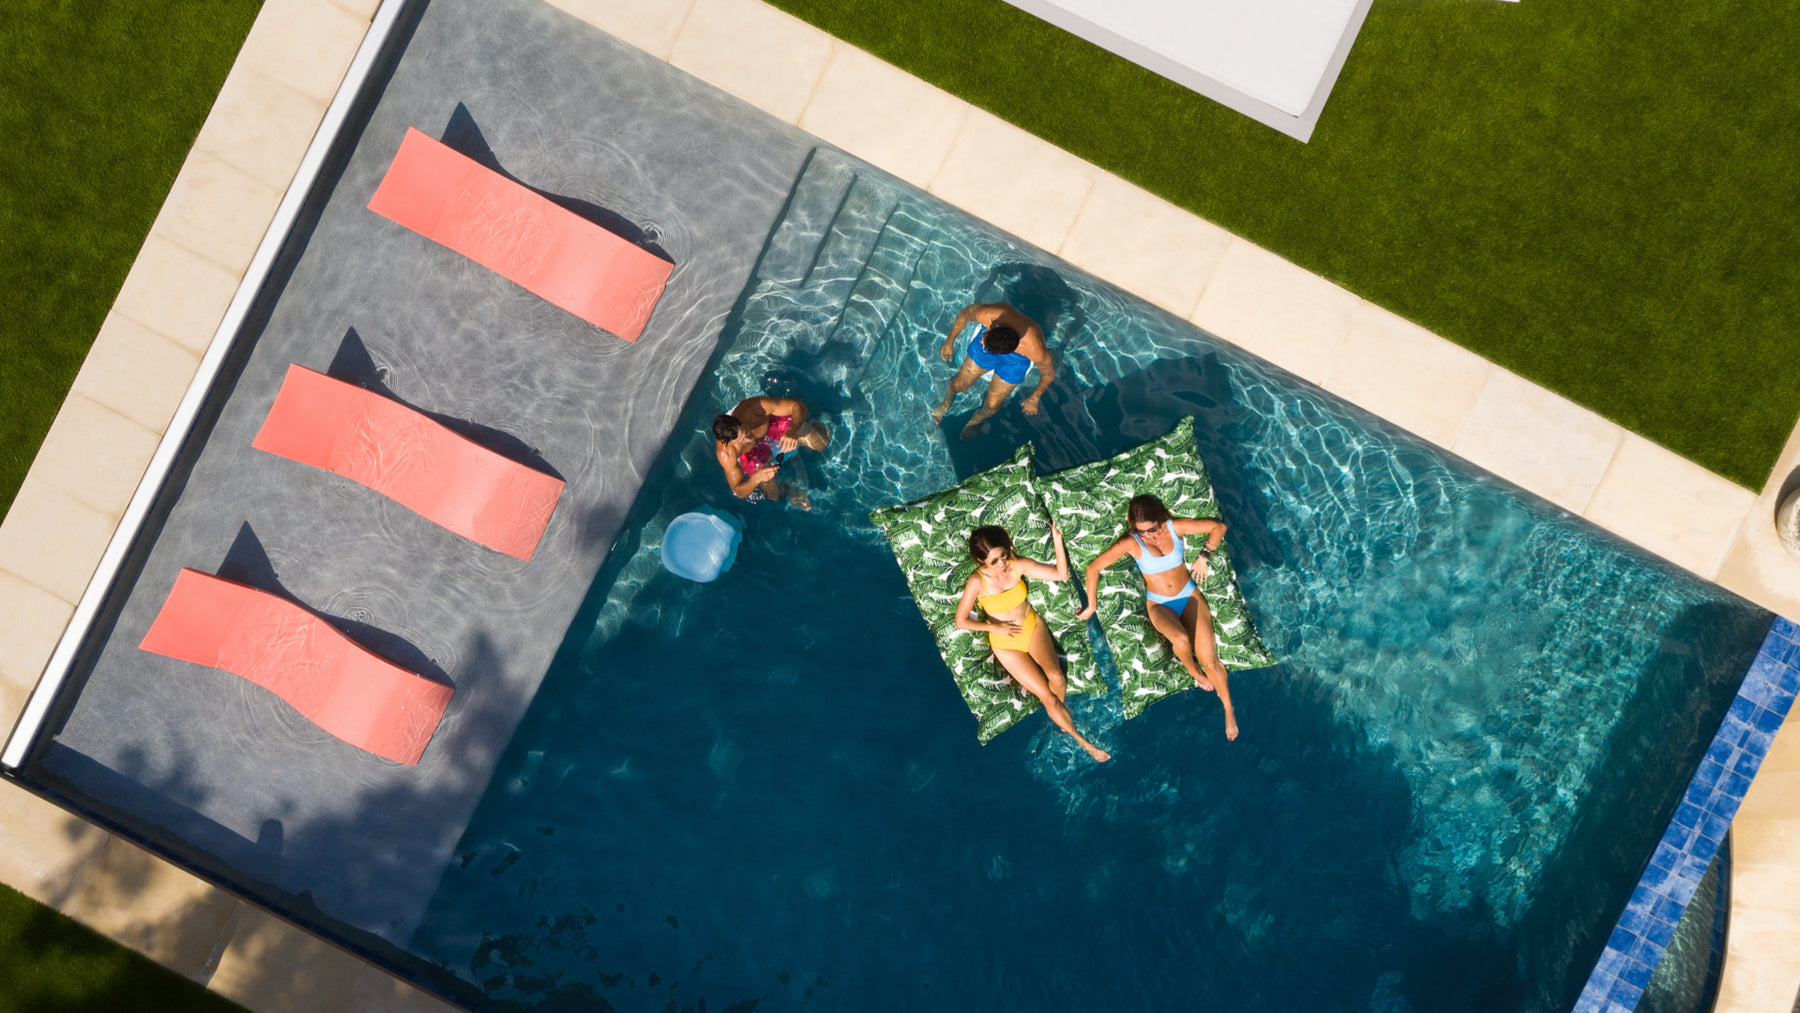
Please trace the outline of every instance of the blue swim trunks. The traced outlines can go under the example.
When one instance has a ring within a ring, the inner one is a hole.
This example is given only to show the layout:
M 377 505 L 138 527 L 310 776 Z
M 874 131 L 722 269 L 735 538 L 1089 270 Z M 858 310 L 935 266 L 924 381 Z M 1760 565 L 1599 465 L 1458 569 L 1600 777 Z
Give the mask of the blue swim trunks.
M 978 325 L 967 349 L 969 359 L 982 369 L 992 371 L 997 379 L 1016 386 L 1025 378 L 1032 364 L 1027 357 L 1016 352 L 997 354 L 989 353 L 982 344 L 987 328 Z

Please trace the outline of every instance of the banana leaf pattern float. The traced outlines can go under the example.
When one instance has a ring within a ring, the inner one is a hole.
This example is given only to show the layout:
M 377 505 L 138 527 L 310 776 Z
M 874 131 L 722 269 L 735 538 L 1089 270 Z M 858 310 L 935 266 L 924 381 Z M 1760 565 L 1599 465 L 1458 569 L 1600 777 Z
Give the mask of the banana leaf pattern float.
M 1155 493 L 1176 517 L 1220 518 L 1218 504 L 1196 446 L 1192 417 L 1184 418 L 1169 435 L 1110 458 L 1037 479 L 1043 499 L 1063 529 L 1072 568 L 1079 573 L 1126 531 L 1126 506 L 1133 495 Z M 1128 556 L 1103 572 L 1099 583 L 1097 616 L 1113 653 L 1121 685 L 1121 707 L 1125 718 L 1135 717 L 1154 701 L 1196 686 L 1167 643 L 1150 624 L 1145 614 L 1143 582 Z M 1199 588 L 1211 611 L 1220 660 L 1229 672 L 1264 667 L 1278 662 L 1261 640 L 1236 579 L 1228 536 L 1211 559 L 1207 579 Z M 1189 558 L 1198 547 L 1189 539 Z
M 984 635 L 955 629 L 955 612 L 967 580 L 976 567 L 968 552 L 968 535 L 977 526 L 996 523 L 1010 531 L 1018 554 L 1054 564 L 1050 518 L 1036 490 L 1031 447 L 1022 446 L 1008 462 L 912 503 L 873 511 L 871 521 L 887 538 L 917 606 L 977 724 L 977 737 L 983 744 L 1041 707 L 1038 700 L 1013 681 L 996 661 Z M 1032 581 L 1029 598 L 1056 640 L 1070 694 L 1105 693 L 1109 688 L 1097 670 L 1084 621 L 1075 618 L 1081 607 L 1078 571 L 1063 583 Z M 975 618 L 985 620 L 977 607 Z

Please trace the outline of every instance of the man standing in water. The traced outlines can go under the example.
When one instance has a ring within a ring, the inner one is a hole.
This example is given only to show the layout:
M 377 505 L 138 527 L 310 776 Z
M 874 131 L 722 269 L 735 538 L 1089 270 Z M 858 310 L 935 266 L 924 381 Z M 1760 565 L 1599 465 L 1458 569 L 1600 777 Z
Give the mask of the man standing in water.
M 962 440 L 974 439 L 984 422 L 996 413 L 1011 391 L 1024 379 L 1031 366 L 1036 365 L 1040 378 L 1037 385 L 1020 405 L 1026 415 L 1037 415 L 1042 396 L 1055 377 L 1055 368 L 1037 324 L 1008 304 L 972 304 L 959 312 L 939 353 L 946 362 L 954 361 L 955 340 L 970 322 L 979 324 L 967 348 L 967 358 L 951 380 L 944 401 L 931 412 L 934 423 L 940 423 L 957 396 L 985 375 L 992 375 L 982 407 L 973 414 L 961 432 Z

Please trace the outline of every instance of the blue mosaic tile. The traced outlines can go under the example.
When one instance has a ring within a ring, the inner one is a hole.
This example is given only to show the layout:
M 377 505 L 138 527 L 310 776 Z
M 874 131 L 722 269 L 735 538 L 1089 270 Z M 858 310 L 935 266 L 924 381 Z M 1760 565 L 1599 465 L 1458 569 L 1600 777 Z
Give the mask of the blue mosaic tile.
M 1626 964 L 1628 959 L 1624 951 L 1616 947 L 1609 945 L 1597 963 L 1591 980 L 1605 979 L 1607 982 L 1616 977 Z
M 1759 675 L 1754 666 L 1741 686 L 1739 692 L 1739 697 L 1750 701 L 1760 706 L 1767 706 L 1771 700 L 1779 691 L 1775 681 L 1779 674 L 1773 669 L 1786 667 L 1783 663 L 1771 661 L 1766 655 L 1758 659 L 1758 665 L 1768 660 L 1770 670 Z
M 1748 752 L 1753 752 L 1761 756 L 1766 756 L 1773 742 L 1774 733 L 1763 731 L 1750 726 L 1745 731 L 1743 738 L 1740 744 L 1741 748 Z
M 1606 1006 L 1606 997 L 1605 992 L 1595 989 L 1591 983 L 1581 996 L 1570 1013 L 1604 1013 Z
M 1718 817 L 1729 821 L 1734 818 L 1742 803 L 1742 799 L 1722 796 L 1709 807 L 1709 812 Z
M 1740 720 L 1749 723 L 1753 723 L 1753 717 L 1758 706 L 1740 695 L 1734 699 L 1727 712 L 1727 718 L 1734 716 Z
M 1800 685 L 1800 646 L 1791 647 L 1786 669 L 1778 673 L 1776 683 L 1784 693 L 1793 693 Z
M 1681 863 L 1674 872 L 1680 879 L 1696 888 L 1711 862 L 1713 855 L 1709 849 L 1708 853 L 1689 852 L 1682 857 Z M 1688 896 L 1691 900 L 1691 891 Z
M 1663 947 L 1646 938 L 1640 938 L 1629 953 L 1630 962 L 1619 975 L 1620 978 L 1631 981 L 1641 987 L 1644 980 L 1647 980 L 1649 971 L 1661 957 Z M 1643 980 L 1637 980 L 1636 976 L 1636 967 L 1643 967 Z
M 1791 641 L 1800 642 L 1800 626 L 1785 617 L 1776 616 L 1771 628 L 1771 633 Z
M 1648 983 L 1652 973 L 1652 968 L 1634 960 L 1627 965 L 1619 980 L 1641 989 Z M 1654 951 L 1651 955 L 1653 959 L 1660 957 L 1661 947 L 1649 947 Z M 1646 942 L 1645 946 L 1651 945 Z
M 1700 836 L 1713 843 L 1715 852 L 1718 844 L 1722 842 L 1730 826 L 1731 821 L 1729 817 L 1718 814 L 1709 813 L 1697 831 Z
M 1736 749 L 1736 743 L 1732 742 L 1721 736 L 1717 735 L 1705 754 L 1705 759 L 1725 767 L 1729 767 L 1731 763 L 1731 758 Z
M 1678 922 L 1685 907 L 1685 903 L 1679 903 L 1668 896 L 1664 896 L 1657 901 L 1656 907 L 1652 911 L 1652 915 L 1658 920 L 1672 925 Z
M 1660 950 L 1667 947 L 1675 933 L 1676 927 L 1667 923 L 1652 921 L 1642 934 L 1647 939 L 1654 943 Z
M 1727 794 L 1741 800 L 1748 789 L 1750 782 L 1750 778 L 1738 773 L 1727 773 L 1719 785 L 1720 789 Z M 1717 805 L 1708 807 L 1715 812 L 1719 811 Z
M 1608 940 L 1607 946 L 1609 950 L 1616 950 L 1623 954 L 1628 954 L 1632 946 L 1636 945 L 1637 936 L 1622 928 L 1616 927 L 1614 931 Z
M 1759 730 L 1771 733 L 1778 731 L 1783 722 L 1785 716 L 1784 712 L 1768 710 L 1760 707 L 1751 724 Z
M 1702 761 L 1695 775 L 1695 782 L 1709 786 L 1718 784 L 1726 772 L 1722 764 L 1708 758 Z
M 1671 821 L 1674 826 L 1694 828 L 1699 826 L 1706 812 L 1699 805 L 1692 801 L 1684 800 L 1678 807 Z
M 1779 653 L 1771 651 L 1766 646 L 1751 663 L 1742 685 L 1746 687 L 1759 684 L 1766 685 L 1778 677 L 1780 669 L 1788 664 L 1785 657 L 1787 648 L 1783 647 Z
M 1677 866 L 1682 853 L 1674 847 L 1665 839 L 1658 844 L 1650 859 L 1650 863 L 1652 867 L 1668 870 L 1674 870 Z
M 1753 778 L 1763 759 L 1763 753 L 1744 749 L 1735 754 L 1734 760 L 1729 765 L 1732 772 L 1746 777 Z
M 1617 982 L 1611 992 L 1609 999 L 1612 1003 L 1621 1005 L 1627 1011 L 1633 1011 L 1642 994 L 1642 988 L 1621 980 Z

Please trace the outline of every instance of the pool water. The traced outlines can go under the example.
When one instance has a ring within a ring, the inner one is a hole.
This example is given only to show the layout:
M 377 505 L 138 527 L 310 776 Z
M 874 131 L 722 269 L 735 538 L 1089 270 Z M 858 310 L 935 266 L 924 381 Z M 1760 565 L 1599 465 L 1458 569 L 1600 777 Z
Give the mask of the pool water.
M 978 1009 L 1561 1010 L 1571 1003 L 1770 622 L 1769 613 L 1646 555 L 1184 323 L 841 156 L 816 152 L 723 335 L 714 371 L 698 388 L 489 787 L 409 949 L 455 977 L 470 999 L 491 1009 Z M 1071 701 L 1076 723 L 1117 759 L 1098 767 L 1040 716 L 982 746 L 868 510 L 938 490 L 1034 441 L 1043 473 L 1099 458 L 1163 434 L 1191 413 L 1216 486 L 1247 599 L 1280 666 L 1233 676 L 1242 738 L 1226 743 L 1215 697 L 1189 691 L 1122 722 L 1115 696 Z M 955 437 L 979 396 L 968 393 L 940 429 L 926 416 L 953 370 L 935 357 L 952 317 L 968 301 L 1009 301 L 1044 325 L 1061 368 L 1036 420 L 1009 406 L 971 443 Z M 709 417 L 759 391 L 802 397 L 835 433 L 830 450 L 806 462 L 812 512 L 732 500 L 712 460 Z M 711 585 L 689 584 L 660 569 L 657 538 L 672 517 L 707 504 L 737 513 L 747 529 L 735 568 Z

